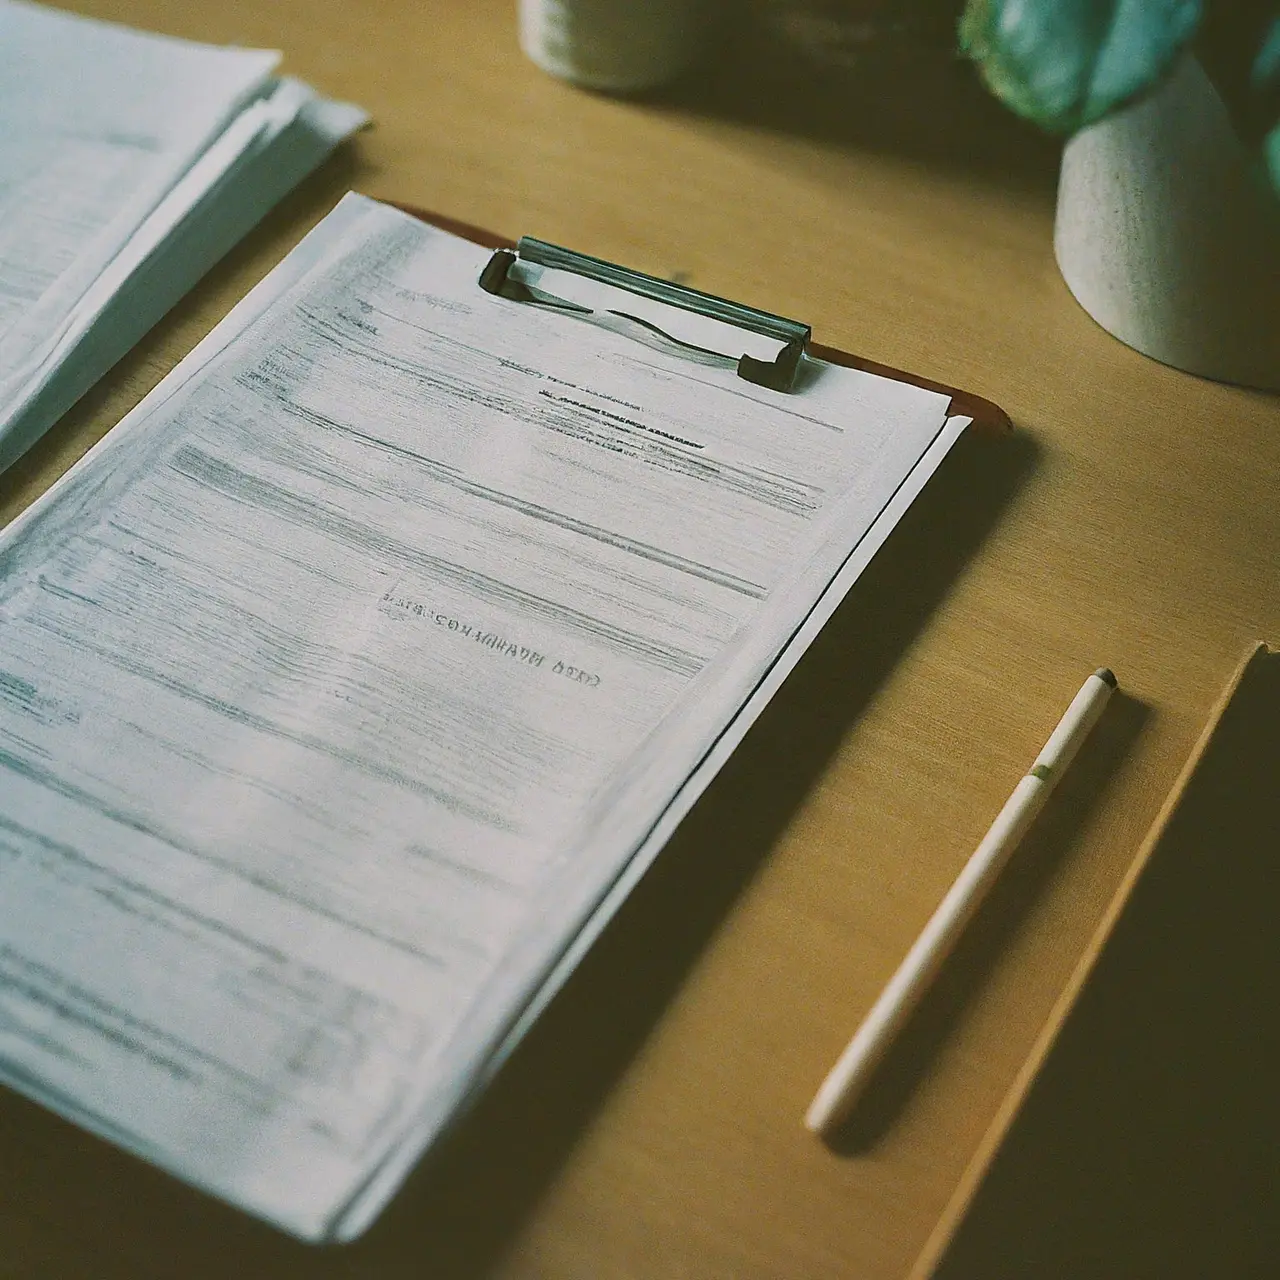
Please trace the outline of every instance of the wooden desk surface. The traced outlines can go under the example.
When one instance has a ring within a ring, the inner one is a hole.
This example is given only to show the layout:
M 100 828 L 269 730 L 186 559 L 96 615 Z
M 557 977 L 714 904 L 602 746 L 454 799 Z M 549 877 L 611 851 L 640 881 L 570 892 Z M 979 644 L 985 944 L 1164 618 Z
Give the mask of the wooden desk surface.
M 818 77 L 734 46 L 693 86 L 653 104 L 576 93 L 527 65 L 515 47 L 512 0 L 338 6 L 319 0 L 174 5 L 173 0 L 88 0 L 77 7 L 178 35 L 287 49 L 286 68 L 373 111 L 377 124 L 235 253 L 15 470 L 0 480 L 0 519 L 12 516 L 136 401 L 349 186 L 514 234 L 528 232 L 810 321 L 818 339 L 976 390 L 1002 403 L 1018 426 L 1011 441 L 971 448 L 924 497 L 561 999 L 478 1110 L 363 1242 L 344 1250 L 312 1251 L 205 1199 L 7 1094 L 0 1101 L 0 1274 L 23 1277 L 696 1277 L 899 1277 L 908 1272 L 1244 645 L 1280 631 L 1280 399 L 1208 383 L 1156 365 L 1103 334 L 1069 297 L 1051 258 L 1055 150 L 989 105 L 963 69 L 921 54 Z M 1087 672 L 1102 662 L 1115 668 L 1126 696 L 1118 700 L 869 1098 L 839 1153 L 818 1144 L 800 1126 L 811 1093 Z

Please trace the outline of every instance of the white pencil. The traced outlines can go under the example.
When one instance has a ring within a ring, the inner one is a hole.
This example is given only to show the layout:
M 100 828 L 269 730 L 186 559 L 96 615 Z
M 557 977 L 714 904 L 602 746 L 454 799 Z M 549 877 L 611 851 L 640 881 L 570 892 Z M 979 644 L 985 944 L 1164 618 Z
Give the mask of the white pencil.
M 1030 769 L 1018 785 L 818 1091 L 805 1116 L 806 1127 L 818 1134 L 832 1131 L 847 1115 L 899 1029 L 903 1026 L 975 910 L 1101 714 L 1117 682 L 1111 670 L 1101 667 L 1081 688 Z

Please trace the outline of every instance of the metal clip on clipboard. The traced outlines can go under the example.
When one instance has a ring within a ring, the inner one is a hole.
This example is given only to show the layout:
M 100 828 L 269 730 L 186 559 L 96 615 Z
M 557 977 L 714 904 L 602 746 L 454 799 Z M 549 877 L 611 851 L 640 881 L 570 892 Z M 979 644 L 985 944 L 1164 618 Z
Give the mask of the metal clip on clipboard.
M 497 249 L 479 276 L 479 285 L 489 293 L 514 301 L 550 305 L 588 314 L 592 308 L 539 295 L 510 273 L 519 262 L 566 272 L 763 336 L 785 344 L 771 362 L 745 353 L 737 358 L 737 374 L 745 380 L 778 391 L 792 391 L 799 365 L 812 332 L 810 326 L 529 237 L 522 237 L 515 250 Z M 654 329 L 648 322 L 633 316 L 629 318 Z M 691 345 L 664 333 L 681 345 Z

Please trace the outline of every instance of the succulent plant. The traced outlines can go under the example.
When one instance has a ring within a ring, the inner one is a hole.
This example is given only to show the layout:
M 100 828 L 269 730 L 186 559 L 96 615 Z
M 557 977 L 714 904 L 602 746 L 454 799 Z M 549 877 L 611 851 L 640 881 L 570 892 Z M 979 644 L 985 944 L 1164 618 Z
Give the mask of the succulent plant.
M 1149 91 L 1188 49 L 1198 57 L 1230 111 L 1241 137 L 1258 151 L 1260 164 L 1280 194 L 1280 0 L 967 0 L 959 28 L 961 50 L 978 65 L 982 78 L 995 96 L 1015 112 L 1054 132 L 1071 134 Z

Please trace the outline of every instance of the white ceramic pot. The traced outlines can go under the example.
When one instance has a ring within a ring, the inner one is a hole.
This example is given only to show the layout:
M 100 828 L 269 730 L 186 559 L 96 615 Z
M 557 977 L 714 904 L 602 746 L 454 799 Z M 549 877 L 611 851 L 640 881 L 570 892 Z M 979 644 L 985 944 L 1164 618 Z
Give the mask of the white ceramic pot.
M 1280 202 L 1250 169 L 1250 157 L 1236 135 L 1221 98 L 1196 60 L 1187 57 L 1155 93 L 1074 136 L 1065 148 L 1058 197 L 1055 250 L 1064 279 L 1080 304 L 1105 329 L 1139 351 L 1175 367 L 1215 379 L 1280 390 Z
M 703 0 L 519 0 L 520 43 L 527 56 L 545 71 L 583 87 L 613 92 L 638 92 L 674 79 L 698 54 L 703 28 Z

